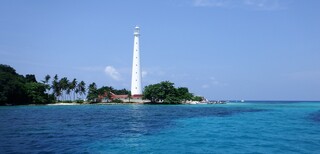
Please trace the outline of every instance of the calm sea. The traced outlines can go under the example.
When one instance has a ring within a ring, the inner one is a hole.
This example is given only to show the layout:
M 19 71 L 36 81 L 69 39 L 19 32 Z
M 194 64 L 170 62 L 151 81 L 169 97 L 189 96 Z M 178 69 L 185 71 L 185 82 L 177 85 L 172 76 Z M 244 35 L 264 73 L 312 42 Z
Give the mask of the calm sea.
M 242 103 L 233 103 L 218 105 L 89 105 L 67 106 L 22 106 L 0 107 L 0 153 L 140 153 L 247 153 L 320 153 L 320 102 L 246 102 Z

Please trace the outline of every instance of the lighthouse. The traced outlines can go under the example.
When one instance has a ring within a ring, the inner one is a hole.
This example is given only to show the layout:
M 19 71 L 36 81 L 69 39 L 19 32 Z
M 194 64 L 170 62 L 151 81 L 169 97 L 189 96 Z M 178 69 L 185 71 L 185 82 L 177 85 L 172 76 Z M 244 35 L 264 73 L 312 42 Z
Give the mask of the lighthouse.
M 140 33 L 140 29 L 137 25 L 134 30 L 134 42 L 133 55 L 132 72 L 131 92 L 131 95 L 134 97 L 141 97 L 142 95 L 141 77 L 141 73 L 140 56 L 140 50 L 139 41 Z

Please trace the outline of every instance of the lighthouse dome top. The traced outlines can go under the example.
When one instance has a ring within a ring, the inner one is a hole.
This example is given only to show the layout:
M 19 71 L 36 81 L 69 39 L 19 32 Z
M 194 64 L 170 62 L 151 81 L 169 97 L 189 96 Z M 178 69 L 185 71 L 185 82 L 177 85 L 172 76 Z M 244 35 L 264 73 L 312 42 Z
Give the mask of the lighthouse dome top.
M 140 28 L 137 26 L 136 26 L 134 31 L 134 35 L 139 35 L 140 31 Z

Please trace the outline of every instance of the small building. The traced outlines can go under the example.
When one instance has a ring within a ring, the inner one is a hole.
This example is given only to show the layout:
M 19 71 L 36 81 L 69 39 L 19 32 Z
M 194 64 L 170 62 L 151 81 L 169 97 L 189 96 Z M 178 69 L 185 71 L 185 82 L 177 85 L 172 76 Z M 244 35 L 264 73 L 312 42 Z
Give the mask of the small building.
M 143 95 L 132 95 L 129 99 L 129 95 L 117 95 L 111 92 L 106 92 L 102 95 L 99 95 L 98 97 L 101 102 L 110 102 L 114 100 L 120 100 L 124 102 L 143 102 L 143 98 L 142 100 Z

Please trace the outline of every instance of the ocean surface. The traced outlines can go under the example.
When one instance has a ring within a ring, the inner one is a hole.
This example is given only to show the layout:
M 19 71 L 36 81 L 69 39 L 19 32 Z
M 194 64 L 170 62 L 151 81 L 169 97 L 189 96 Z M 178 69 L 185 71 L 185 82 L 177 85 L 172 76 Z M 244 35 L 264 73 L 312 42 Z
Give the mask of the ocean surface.
M 132 153 L 166 153 L 286 153 L 320 153 L 320 102 L 264 102 L 254 102 L 234 103 L 211 105 L 86 105 L 64 106 L 12 106 L 0 107 L 0 153 Z

